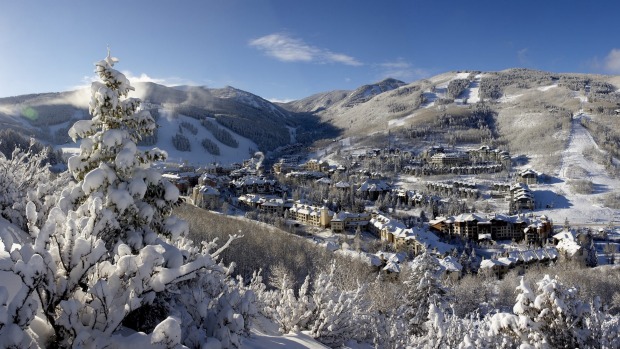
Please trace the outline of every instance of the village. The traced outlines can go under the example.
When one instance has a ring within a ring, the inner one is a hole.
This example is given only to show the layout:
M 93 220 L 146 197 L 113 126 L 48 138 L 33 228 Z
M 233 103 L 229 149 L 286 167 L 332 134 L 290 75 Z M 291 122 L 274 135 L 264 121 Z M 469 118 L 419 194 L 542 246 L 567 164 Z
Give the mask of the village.
M 468 273 L 483 273 L 502 278 L 508 271 L 516 269 L 520 273 L 533 266 L 542 267 L 555 263 L 568 261 L 587 266 L 615 262 L 618 242 L 613 226 L 571 228 L 569 216 L 562 222 L 555 222 L 544 214 L 536 213 L 540 207 L 531 188 L 546 180 L 546 175 L 531 169 L 512 170 L 510 154 L 487 146 L 461 151 L 448 151 L 440 146 L 433 146 L 417 155 L 395 148 L 375 149 L 340 154 L 339 163 L 314 159 L 303 161 L 296 155 L 282 157 L 267 168 L 261 153 L 241 164 L 224 165 L 213 164 L 197 169 L 180 166 L 169 166 L 164 169 L 164 176 L 176 184 L 189 202 L 199 207 L 269 223 L 289 232 L 309 238 L 335 252 L 360 256 L 379 271 L 396 278 L 402 265 L 426 249 L 432 252 L 443 267 L 448 278 L 459 278 Z M 415 189 L 406 188 L 394 179 L 396 173 L 415 177 Z

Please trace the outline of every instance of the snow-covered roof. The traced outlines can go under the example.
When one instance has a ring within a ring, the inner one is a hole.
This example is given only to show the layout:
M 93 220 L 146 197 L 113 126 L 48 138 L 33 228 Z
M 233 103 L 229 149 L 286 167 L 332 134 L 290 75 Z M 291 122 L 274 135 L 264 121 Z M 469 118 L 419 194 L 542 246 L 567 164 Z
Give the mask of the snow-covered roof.
M 350 183 L 343 181 L 338 181 L 334 186 L 338 188 L 349 188 L 351 187 Z
M 490 259 L 485 259 L 484 261 L 483 259 L 480 265 L 480 269 L 491 269 L 495 267 L 499 266 L 499 264 L 496 260 Z
M 316 183 L 323 184 L 327 184 L 327 185 L 331 184 L 332 181 L 328 178 L 326 177 L 322 177 L 324 178 L 321 178 L 317 180 L 316 179 Z
M 526 250 L 528 251 L 521 251 L 521 253 L 522 257 L 525 262 L 530 262 L 536 260 L 537 258 L 536 254 L 532 251 L 530 250 Z
M 201 188 L 200 186 L 199 192 L 203 195 L 211 195 L 215 196 L 220 195 L 220 192 L 216 189 L 210 186 L 204 185 Z
M 439 223 L 446 222 L 447 218 L 442 216 L 439 216 L 434 219 L 429 221 L 429 225 L 434 225 Z
M 335 214 L 333 219 L 331 220 L 334 221 L 342 221 L 348 218 L 366 218 L 370 219 L 370 214 L 365 212 L 363 213 L 354 213 L 343 211 L 342 211 Z
M 448 256 L 439 260 L 440 265 L 447 271 L 450 272 L 459 272 L 463 269 L 462 265 L 458 262 L 456 258 L 452 256 Z
M 334 252 L 336 253 L 358 259 L 367 264 L 371 266 L 379 267 L 379 266 L 383 265 L 383 261 L 376 255 L 361 251 L 359 252 L 354 250 L 346 249 L 339 249 Z
M 358 189 L 358 191 L 386 191 L 390 189 L 390 187 L 387 183 L 383 181 L 371 180 L 366 180 L 366 181 L 362 183 Z
M 262 185 L 266 184 L 275 185 L 276 181 L 271 179 L 267 179 L 263 177 L 250 176 L 246 176 L 232 182 L 237 187 L 247 186 L 256 184 L 258 185 Z
M 576 239 L 571 231 L 564 230 L 554 235 L 553 236 L 554 239 L 559 240 L 568 240 L 573 241 Z
M 524 176 L 538 176 L 538 172 L 535 171 L 530 168 L 526 169 L 525 169 L 519 172 L 519 175 L 523 177 Z
M 508 257 L 500 257 L 502 258 L 498 258 L 497 261 L 498 265 L 505 266 L 509 267 L 517 263 L 517 259 L 512 258 Z
M 414 237 L 416 241 L 422 245 L 427 249 L 434 250 L 441 254 L 445 254 L 451 251 L 455 247 L 451 245 L 440 241 L 439 237 L 435 234 L 426 228 L 419 227 L 415 227 L 409 230 L 412 232 L 410 234 Z
M 397 263 L 390 261 L 389 261 L 382 270 L 385 271 L 393 273 L 400 273 L 400 265 Z
M 457 222 L 470 222 L 475 220 L 479 222 L 483 222 L 487 221 L 486 219 L 474 213 L 464 213 L 454 217 L 454 221 Z
M 296 203 L 290 208 L 290 212 L 294 212 L 307 215 L 316 216 L 320 215 L 321 207 Z M 329 216 L 333 216 L 334 212 L 330 210 L 327 211 L 327 212 Z

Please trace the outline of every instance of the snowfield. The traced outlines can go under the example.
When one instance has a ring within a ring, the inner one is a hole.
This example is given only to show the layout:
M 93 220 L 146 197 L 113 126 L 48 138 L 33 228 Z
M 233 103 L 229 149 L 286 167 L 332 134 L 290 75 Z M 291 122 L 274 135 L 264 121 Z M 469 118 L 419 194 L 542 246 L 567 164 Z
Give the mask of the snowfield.
M 161 149 L 165 149 L 168 153 L 168 161 L 182 163 L 186 161 L 190 164 L 197 165 L 203 165 L 207 163 L 216 162 L 223 164 L 228 164 L 236 162 L 241 162 L 251 156 L 248 149 L 258 150 L 258 146 L 252 141 L 237 134 L 218 123 L 218 127 L 223 128 L 230 132 L 239 144 L 238 148 L 233 148 L 225 145 L 218 141 L 206 128 L 202 126 L 198 120 L 182 115 L 178 115 L 178 117 L 173 117 L 170 112 L 162 109 L 160 112 L 161 116 L 158 122 L 158 142 L 153 146 Z M 172 144 L 172 138 L 178 131 L 181 122 L 187 122 L 193 125 L 198 129 L 198 133 L 194 135 L 184 129 L 183 134 L 190 140 L 191 148 L 190 152 L 179 151 L 174 148 Z M 220 151 L 220 155 L 216 156 L 209 153 L 202 147 L 201 142 L 204 138 L 208 138 L 219 146 Z M 143 150 L 149 149 L 153 147 L 139 147 Z

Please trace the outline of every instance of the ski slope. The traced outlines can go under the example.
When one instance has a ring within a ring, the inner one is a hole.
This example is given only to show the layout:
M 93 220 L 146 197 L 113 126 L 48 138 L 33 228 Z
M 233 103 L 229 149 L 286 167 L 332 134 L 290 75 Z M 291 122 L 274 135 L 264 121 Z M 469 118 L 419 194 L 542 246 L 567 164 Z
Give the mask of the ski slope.
M 581 125 L 580 120 L 588 116 L 582 113 L 573 118 L 571 128 L 571 133 L 567 148 L 563 151 L 561 166 L 557 173 L 548 184 L 540 184 L 533 187 L 538 206 L 543 207 L 540 211 L 552 218 L 556 224 L 561 224 L 566 219 L 575 224 L 596 224 L 605 225 L 612 221 L 616 222 L 620 221 L 620 211 L 603 206 L 601 202 L 607 194 L 620 188 L 620 179 L 611 177 L 604 166 L 585 158 L 582 151 L 592 148 L 599 152 L 604 153 L 598 146 L 588 131 Z M 568 181 L 582 179 L 593 181 L 593 192 L 589 194 L 576 194 Z M 552 208 L 545 208 L 548 204 Z
M 149 150 L 156 147 L 166 151 L 168 154 L 167 162 L 181 163 L 187 163 L 188 165 L 201 166 L 215 162 L 225 165 L 233 163 L 241 163 L 246 159 L 251 157 L 249 149 L 258 150 L 256 143 L 235 133 L 231 130 L 219 124 L 218 127 L 225 129 L 237 140 L 239 146 L 235 148 L 226 145 L 220 142 L 196 119 L 183 115 L 176 115 L 164 109 L 160 109 L 160 117 L 157 121 L 158 127 L 158 134 L 157 143 L 152 146 L 140 146 L 140 150 Z M 175 148 L 172 143 L 172 137 L 178 133 L 182 122 L 188 123 L 196 127 L 197 131 L 195 135 L 186 129 L 182 129 L 183 135 L 189 139 L 190 143 L 190 151 L 180 151 Z M 208 152 L 202 147 L 201 143 L 206 137 L 217 144 L 220 150 L 220 155 L 213 155 Z M 67 156 L 73 155 L 79 153 L 79 143 L 64 144 L 55 148 L 60 149 Z M 291 138 L 294 138 L 294 128 L 291 132 Z

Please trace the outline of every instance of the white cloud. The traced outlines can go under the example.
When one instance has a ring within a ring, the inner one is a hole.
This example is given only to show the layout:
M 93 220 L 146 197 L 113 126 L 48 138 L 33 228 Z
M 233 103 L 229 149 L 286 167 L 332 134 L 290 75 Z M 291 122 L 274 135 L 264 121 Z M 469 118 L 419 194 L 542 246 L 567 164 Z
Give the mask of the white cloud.
M 249 45 L 263 51 L 268 55 L 285 62 L 339 63 L 352 66 L 361 66 L 363 64 L 354 58 L 345 54 L 332 52 L 329 50 L 312 46 L 299 39 L 291 37 L 285 34 L 279 34 L 277 33 L 264 36 L 250 41 Z
M 528 53 L 528 48 L 524 48 L 517 51 L 517 58 L 519 62 L 522 66 L 530 65 L 531 63 Z
M 424 69 L 415 67 L 410 63 L 401 58 L 390 62 L 386 62 L 379 64 L 379 68 L 382 70 L 381 74 L 381 78 L 387 78 L 389 77 L 409 82 L 422 78 L 429 76 L 429 72 Z
M 615 73 L 620 73 L 620 49 L 612 49 L 609 53 L 605 58 L 604 63 L 604 68 L 609 71 Z
M 143 82 L 150 82 L 166 86 L 193 85 L 195 86 L 200 85 L 191 80 L 176 77 L 162 78 L 158 78 L 152 77 L 144 73 L 138 75 L 134 75 L 131 71 L 121 71 L 129 80 L 131 84 Z M 94 81 L 99 81 L 99 77 L 96 75 L 89 76 L 84 76 L 82 79 L 80 84 L 72 87 L 71 89 L 78 89 L 89 88 Z
M 170 85 L 170 83 L 167 83 L 166 79 L 156 78 L 151 77 L 144 73 L 142 73 L 138 76 L 134 75 L 129 71 L 122 71 L 123 74 L 129 79 L 130 83 L 143 82 L 150 82 L 163 85 Z
M 274 103 L 287 103 L 292 101 L 295 99 L 287 99 L 273 98 L 269 98 L 268 101 Z

